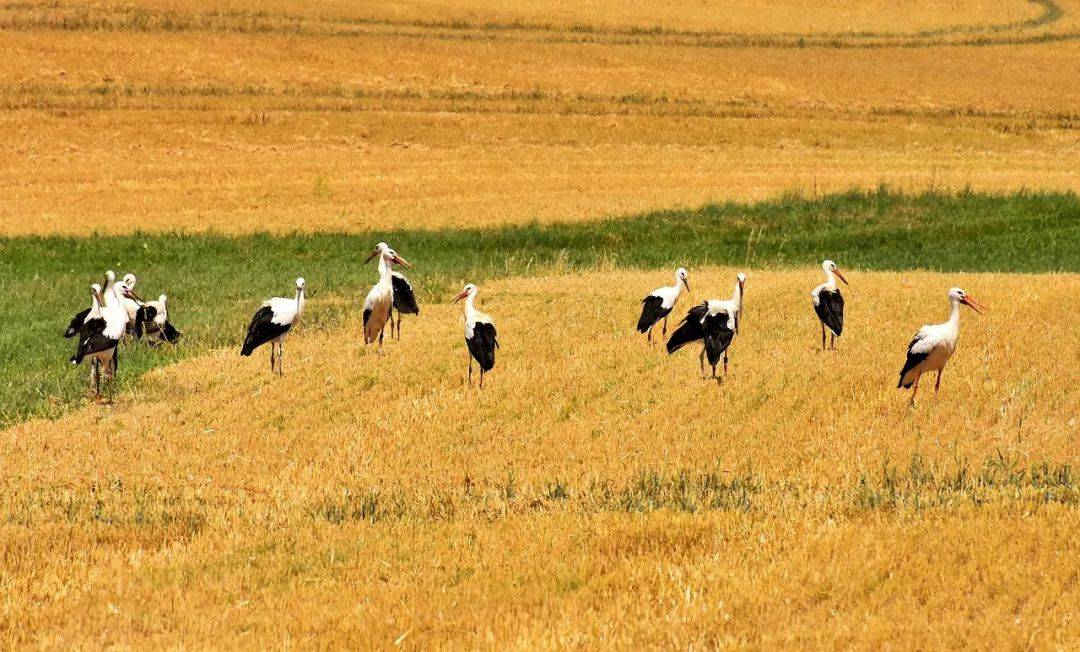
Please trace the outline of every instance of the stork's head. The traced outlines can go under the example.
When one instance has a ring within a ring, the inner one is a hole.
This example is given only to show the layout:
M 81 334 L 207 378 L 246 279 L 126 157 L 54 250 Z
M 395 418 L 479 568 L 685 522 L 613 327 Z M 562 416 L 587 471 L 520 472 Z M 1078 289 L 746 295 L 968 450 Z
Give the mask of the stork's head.
M 739 273 L 737 276 L 737 282 L 740 288 L 743 290 L 747 276 L 745 273 Z
M 127 273 L 123 278 L 124 283 L 131 289 L 133 289 L 137 283 L 137 279 L 135 275 L 131 273 Z
M 133 298 L 132 291 L 130 287 L 122 280 L 113 283 L 112 288 L 113 293 L 118 297 L 129 298 Z
M 95 283 L 90 286 L 90 291 L 93 298 L 100 303 L 103 301 L 102 292 L 102 285 Z
M 163 294 L 161 294 L 160 296 L 159 294 L 158 302 L 162 304 L 162 305 L 166 304 L 167 300 L 167 295 Z
M 842 281 L 846 284 L 849 284 L 844 276 L 839 269 L 835 262 L 827 259 L 828 260 L 823 261 L 822 268 L 828 273 L 834 274 Z
M 106 270 L 104 277 L 104 281 L 102 285 L 103 288 L 112 288 L 112 287 L 116 280 L 116 273 L 112 270 Z
M 368 262 L 377 256 L 384 253 L 390 249 L 388 245 L 384 242 L 379 242 L 366 258 L 364 262 Z
M 455 303 L 467 297 L 474 296 L 478 291 L 478 287 L 471 283 L 464 285 L 463 290 L 456 295 L 453 300 Z
M 305 288 L 305 280 L 302 276 L 296 279 L 295 285 L 296 283 L 296 288 L 298 292 L 302 292 Z
M 688 271 L 684 268 L 681 267 L 676 270 L 675 274 L 677 281 L 681 282 L 686 288 L 689 292 L 690 288 L 688 282 Z
M 983 306 L 977 303 L 974 298 L 958 287 L 953 287 L 947 293 L 950 300 L 952 302 L 963 304 L 968 306 L 981 315 Z

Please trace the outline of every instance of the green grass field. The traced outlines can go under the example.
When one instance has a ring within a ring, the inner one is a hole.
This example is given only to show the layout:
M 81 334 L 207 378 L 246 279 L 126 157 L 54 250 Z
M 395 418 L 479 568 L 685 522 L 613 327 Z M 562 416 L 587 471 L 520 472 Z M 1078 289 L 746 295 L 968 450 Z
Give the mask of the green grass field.
M 88 303 L 87 284 L 100 280 L 103 269 L 137 273 L 140 293 L 148 298 L 167 292 L 174 323 L 186 334 L 178 349 L 134 346 L 122 351 L 119 391 L 137 391 L 139 375 L 150 369 L 213 348 L 239 346 L 247 320 L 264 297 L 291 293 L 292 279 L 304 275 L 312 298 L 304 329 L 356 319 L 359 334 L 359 304 L 376 275 L 374 266 L 361 263 L 376 241 L 385 240 L 418 266 L 412 274 L 422 302 L 445 302 L 464 282 L 555 269 L 563 271 L 603 265 L 636 268 L 712 265 L 775 268 L 812 265 L 829 256 L 849 269 L 919 269 L 980 272 L 1080 272 L 1080 197 L 1062 193 L 978 194 L 903 196 L 882 189 L 875 193 L 850 193 L 815 199 L 791 197 L 751 205 L 719 204 L 692 210 L 673 210 L 585 224 L 432 231 L 393 231 L 355 235 L 295 235 L 289 236 L 147 235 L 77 238 L 0 238 L 0 275 L 5 323 L 0 332 L 0 426 L 33 416 L 58 416 L 84 397 L 86 371 L 66 363 L 76 344 L 59 337 L 73 314 Z M 347 301 L 319 301 L 331 296 Z

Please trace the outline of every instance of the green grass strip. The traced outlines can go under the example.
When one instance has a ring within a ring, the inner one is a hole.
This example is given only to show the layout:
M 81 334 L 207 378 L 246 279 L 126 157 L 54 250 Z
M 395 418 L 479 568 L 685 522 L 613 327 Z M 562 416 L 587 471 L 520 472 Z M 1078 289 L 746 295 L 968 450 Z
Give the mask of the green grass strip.
M 73 314 L 88 304 L 87 284 L 100 280 L 103 269 L 137 273 L 140 291 L 149 298 L 166 291 L 175 323 L 186 334 L 179 349 L 131 347 L 122 352 L 120 392 L 134 387 L 143 371 L 214 348 L 239 346 L 247 320 L 264 297 L 292 293 L 292 279 L 303 274 L 315 295 L 304 328 L 319 328 L 348 319 L 359 321 L 360 301 L 376 277 L 374 266 L 361 263 L 375 242 L 384 239 L 415 264 L 421 301 L 443 301 L 464 282 L 548 270 L 580 270 L 603 263 L 622 268 L 670 268 L 675 266 L 724 265 L 773 268 L 815 265 L 830 256 L 847 268 L 881 270 L 916 269 L 980 272 L 1080 272 L 1080 197 L 1072 193 L 900 195 L 883 188 L 876 192 L 853 192 L 812 199 L 789 197 L 753 204 L 711 204 L 698 209 L 670 210 L 589 223 L 430 231 L 392 231 L 358 234 L 226 235 L 140 234 L 117 236 L 14 238 L 0 240 L 0 427 L 33 416 L 57 416 L 78 402 L 85 388 L 86 369 L 74 369 L 66 362 L 76 344 L 59 336 Z M 356 299 L 352 303 L 319 306 L 318 297 L 332 294 Z

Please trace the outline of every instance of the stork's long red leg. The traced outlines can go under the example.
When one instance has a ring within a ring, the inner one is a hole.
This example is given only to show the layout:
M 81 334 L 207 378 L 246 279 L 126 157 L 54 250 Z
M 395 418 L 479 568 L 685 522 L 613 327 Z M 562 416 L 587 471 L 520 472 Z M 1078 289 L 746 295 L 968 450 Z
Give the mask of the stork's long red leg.
M 939 369 L 937 373 L 935 385 L 935 393 L 937 393 L 939 389 L 940 385 L 941 376 L 943 371 L 943 369 Z

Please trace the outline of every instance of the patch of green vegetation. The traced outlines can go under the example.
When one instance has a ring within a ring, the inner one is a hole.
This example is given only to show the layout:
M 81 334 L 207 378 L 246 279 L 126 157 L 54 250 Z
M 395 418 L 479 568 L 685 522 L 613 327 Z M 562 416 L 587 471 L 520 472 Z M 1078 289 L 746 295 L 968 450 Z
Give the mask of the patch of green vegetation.
M 374 265 L 361 263 L 376 241 L 385 240 L 418 266 L 412 277 L 423 302 L 444 301 L 465 282 L 553 269 L 571 271 L 605 263 L 624 268 L 672 268 L 676 266 L 727 265 L 749 268 L 807 266 L 829 256 L 851 269 L 1025 272 L 1080 272 L 1080 196 L 1070 193 L 975 194 L 904 196 L 883 188 L 876 192 L 854 192 L 813 199 L 791 196 L 757 204 L 717 203 L 697 209 L 671 210 L 589 223 L 430 231 L 393 231 L 374 233 L 225 236 L 181 234 L 0 239 L 0 426 L 31 416 L 56 416 L 78 401 L 84 392 L 86 369 L 75 370 L 66 362 L 76 345 L 60 336 L 73 314 L 89 304 L 88 283 L 100 281 L 104 269 L 138 274 L 138 289 L 147 299 L 167 292 L 174 323 L 185 333 L 179 348 L 128 346 L 121 353 L 120 391 L 133 389 L 143 371 L 213 348 L 239 346 L 247 321 L 264 297 L 292 294 L 292 279 L 304 275 L 310 288 L 311 311 L 304 328 L 325 328 L 360 317 L 360 302 L 376 275 Z M 351 298 L 348 303 L 318 301 L 329 294 Z
M 853 508 L 858 511 L 882 510 L 918 512 L 933 508 L 958 506 L 962 504 L 980 506 L 1007 498 L 1015 502 L 1028 504 L 1033 508 L 1046 504 L 1080 504 L 1080 491 L 1075 472 L 1069 464 L 1051 464 L 1046 461 L 1028 466 L 1021 465 L 1019 453 L 1008 455 L 999 450 L 997 456 L 985 459 L 980 467 L 973 467 L 967 461 L 957 460 L 945 465 L 935 465 L 914 454 L 905 470 L 884 460 L 879 478 L 863 475 L 853 495 Z

